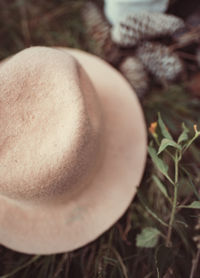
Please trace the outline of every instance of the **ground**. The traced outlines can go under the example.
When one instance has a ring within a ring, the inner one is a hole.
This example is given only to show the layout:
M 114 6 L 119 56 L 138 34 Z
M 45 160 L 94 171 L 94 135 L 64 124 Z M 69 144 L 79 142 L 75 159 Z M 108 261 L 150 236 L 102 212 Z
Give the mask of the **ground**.
M 2 246 L 0 248 L 0 277 L 41 278 L 71 277 L 100 278 L 112 278 L 124 277 L 151 278 L 155 277 L 198 278 L 200 271 L 199 222 L 200 214 L 199 209 L 200 191 L 200 157 L 198 133 L 200 126 L 199 114 L 200 108 L 200 73 L 196 62 L 186 59 L 187 71 L 186 77 L 171 84 L 159 84 L 153 81 L 146 95 L 140 99 L 148 128 L 153 121 L 149 134 L 150 154 L 148 158 L 145 173 L 138 194 L 123 217 L 108 231 L 95 241 L 80 249 L 70 253 L 47 256 L 30 256 L 12 251 Z M 65 46 L 82 49 L 97 54 L 98 45 L 88 33 L 81 17 L 82 8 L 86 1 L 82 0 L 59 0 L 55 1 L 41 0 L 0 0 L 0 60 L 32 45 Z M 190 15 L 194 13 L 198 6 L 198 1 L 189 1 L 173 0 L 170 8 L 171 12 L 186 19 Z M 158 150 L 163 139 L 171 140 L 159 157 L 151 150 Z M 174 143 L 181 132 L 183 121 L 187 127 L 183 131 L 184 139 L 178 148 Z M 181 51 L 193 57 L 197 44 L 189 46 Z M 158 111 L 167 127 L 164 129 L 162 120 L 158 118 Z M 95 1 L 101 8 L 103 3 L 99 1 Z M 180 162 L 176 160 L 177 155 L 181 155 Z M 166 175 L 163 165 L 168 167 Z M 169 131 L 175 140 L 170 139 Z M 190 144 L 194 135 L 196 140 Z M 189 147 L 185 153 L 187 143 Z

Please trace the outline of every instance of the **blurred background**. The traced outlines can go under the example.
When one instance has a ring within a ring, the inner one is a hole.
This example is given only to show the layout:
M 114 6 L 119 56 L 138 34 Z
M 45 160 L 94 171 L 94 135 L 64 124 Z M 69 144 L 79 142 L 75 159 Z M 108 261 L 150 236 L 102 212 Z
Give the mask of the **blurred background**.
M 97 55 L 112 65 L 120 71 L 132 86 L 139 98 L 144 111 L 147 127 L 153 122 L 157 121 L 157 115 L 159 111 L 167 127 L 176 140 L 180 133 L 183 121 L 187 126 L 191 137 L 194 132 L 193 125 L 200 129 L 200 7 L 199 0 L 171 0 L 165 14 L 153 16 L 151 12 L 144 15 L 139 14 L 129 15 L 125 18 L 119 17 L 119 23 L 112 26 L 104 16 L 104 0 L 95 0 L 90 2 L 83 0 L 0 0 L 0 60 L 6 58 L 27 47 L 36 45 L 78 48 Z M 47 256 L 30 256 L 12 251 L 0 245 L 0 277 L 41 278 L 69 277 L 114 278 L 152 278 L 156 277 L 195 278 L 200 278 L 200 219 L 199 209 L 178 209 L 171 247 L 166 247 L 165 240 L 167 229 L 161 222 L 168 222 L 171 214 L 171 206 L 162 193 L 166 191 L 161 185 L 158 189 L 158 179 L 151 178 L 157 176 L 165 185 L 169 195 L 173 197 L 173 190 L 167 187 L 168 183 L 158 171 L 149 156 L 145 173 L 137 196 L 123 217 L 108 231 L 97 240 L 80 249 L 70 253 Z M 197 139 L 183 160 L 188 172 L 180 176 L 180 188 L 178 198 L 180 204 L 186 205 L 194 201 L 200 201 L 200 161 L 199 140 Z M 169 173 L 173 174 L 173 167 L 166 153 L 161 158 L 169 165 Z M 151 133 L 148 140 L 152 139 Z

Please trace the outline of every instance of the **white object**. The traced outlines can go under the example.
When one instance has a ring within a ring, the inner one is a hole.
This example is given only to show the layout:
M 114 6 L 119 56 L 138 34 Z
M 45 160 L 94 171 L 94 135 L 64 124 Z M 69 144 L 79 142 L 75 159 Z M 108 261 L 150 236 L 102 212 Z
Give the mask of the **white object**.
M 105 15 L 109 21 L 112 25 L 116 24 L 118 21 L 132 12 L 150 11 L 157 12 L 165 12 L 167 9 L 169 2 L 169 0 L 104 0 L 105 4 L 104 9 Z

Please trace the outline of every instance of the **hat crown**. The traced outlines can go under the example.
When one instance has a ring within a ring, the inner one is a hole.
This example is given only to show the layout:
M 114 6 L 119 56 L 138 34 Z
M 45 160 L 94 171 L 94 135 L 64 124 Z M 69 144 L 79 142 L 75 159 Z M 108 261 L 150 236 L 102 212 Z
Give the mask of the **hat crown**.
M 86 73 L 73 57 L 59 50 L 42 47 L 32 47 L 22 51 L 2 64 L 0 68 L 0 117 L 1 121 L 0 128 L 0 194 L 16 200 L 26 200 L 31 201 L 52 200 L 56 198 L 61 198 L 62 194 L 68 194 L 87 182 L 88 177 L 92 175 L 98 155 L 101 130 L 101 119 L 99 106 L 95 91 Z

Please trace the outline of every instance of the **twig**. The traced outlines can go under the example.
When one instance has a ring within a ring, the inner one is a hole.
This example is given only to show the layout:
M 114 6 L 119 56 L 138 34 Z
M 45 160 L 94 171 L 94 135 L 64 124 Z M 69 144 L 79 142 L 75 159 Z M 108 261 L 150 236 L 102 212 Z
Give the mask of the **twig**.
M 96 251 L 97 253 L 96 246 L 94 245 L 92 245 L 90 249 L 90 253 L 88 257 L 86 257 L 87 261 L 87 264 L 85 266 L 86 273 L 86 277 L 90 277 L 89 276 L 90 271 L 93 269 L 93 262 L 95 261 Z
M 180 160 L 178 153 L 179 155 L 178 150 L 176 150 L 175 159 L 175 172 L 174 189 L 174 193 L 172 209 L 169 223 L 167 235 L 166 240 L 166 247 L 170 247 L 171 243 L 171 239 L 172 229 L 176 212 L 177 201 L 178 187 L 178 186 L 179 166 L 179 158 Z
M 184 199 L 182 203 L 177 206 L 176 213 L 180 211 L 182 208 L 182 206 L 186 205 L 191 199 L 191 198 L 193 195 L 193 193 L 190 194 Z
M 139 191 L 137 195 L 140 201 L 149 214 L 154 218 L 161 224 L 166 227 L 168 227 L 168 224 L 167 224 L 161 219 L 147 206 L 142 199 L 141 194 L 140 195 Z
M 193 29 L 186 33 L 185 33 L 178 38 L 177 42 L 172 45 L 169 47 L 171 51 L 175 51 L 177 49 L 182 48 L 192 43 L 197 42 L 200 40 L 200 27 L 198 26 L 194 28 Z
M 123 260 L 117 250 L 112 247 L 111 249 L 115 256 L 118 260 L 120 264 L 121 268 L 125 278 L 128 278 L 127 269 L 123 261 Z
M 63 266 L 66 261 L 68 258 L 68 253 L 65 253 L 62 257 L 61 261 L 59 263 L 55 273 L 53 277 L 53 278 L 57 278 L 63 269 Z
M 127 238 L 128 234 L 132 227 L 131 223 L 132 219 L 132 213 L 131 209 L 130 209 L 127 214 L 126 217 L 126 226 L 124 230 L 123 229 L 121 224 L 119 223 L 117 223 L 117 226 L 119 230 L 119 232 L 123 241 L 127 243 L 126 244 L 130 246 L 131 244 L 130 240 L 129 242 Z
M 38 255 L 35 256 L 31 258 L 33 259 L 30 259 L 29 261 L 22 265 L 16 268 L 16 269 L 9 273 L 5 275 L 1 276 L 0 277 L 1 278 L 7 278 L 11 277 L 15 274 L 21 270 L 25 268 L 29 265 L 31 264 L 40 258 L 40 256 Z
M 181 57 L 192 61 L 196 61 L 197 60 L 196 56 L 185 52 L 179 51 L 175 52 Z
M 200 261 L 200 248 L 199 248 L 194 259 L 193 258 L 192 266 L 190 274 L 190 277 L 188 278 L 194 278 L 194 276 L 198 266 L 198 262 Z
M 27 15 L 26 3 L 22 3 L 24 4 L 20 5 L 21 22 L 22 32 L 23 32 L 24 42 L 26 46 L 30 46 L 31 42 L 31 35 L 30 33 L 28 20 Z

